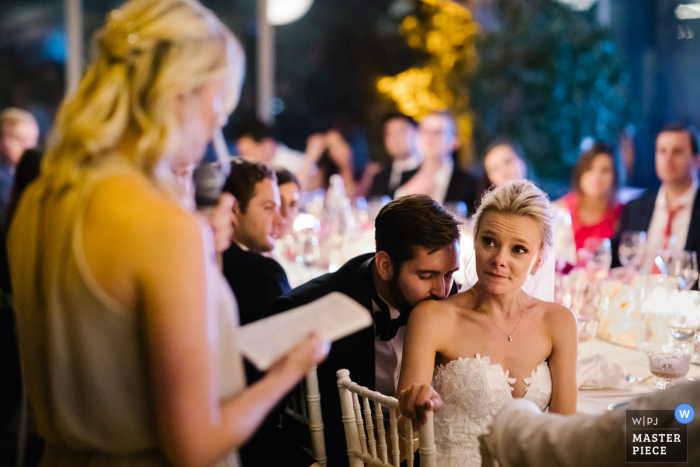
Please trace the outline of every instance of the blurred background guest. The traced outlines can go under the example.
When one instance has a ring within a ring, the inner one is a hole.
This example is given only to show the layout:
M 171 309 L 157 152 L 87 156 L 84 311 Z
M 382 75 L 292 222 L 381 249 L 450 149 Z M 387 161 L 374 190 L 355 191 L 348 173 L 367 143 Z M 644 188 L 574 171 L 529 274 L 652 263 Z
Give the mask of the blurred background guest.
M 5 223 L 7 206 L 9 202 L 16 166 L 25 151 L 36 147 L 39 137 L 39 129 L 36 119 L 27 111 L 17 108 L 8 108 L 0 112 L 0 222 Z
M 294 221 L 301 209 L 301 186 L 296 176 L 290 171 L 286 169 L 276 169 L 276 174 L 280 197 L 280 204 L 281 226 L 278 233 L 278 238 L 283 238 L 286 234 L 291 233 L 294 225 Z
M 325 133 L 317 133 L 310 136 L 307 141 L 305 163 L 297 174 L 304 192 L 309 192 L 317 190 L 327 190 L 330 185 L 330 177 L 336 173 L 342 177 L 347 195 L 352 198 L 354 194 L 353 152 L 351 147 L 340 132 L 334 128 Z
M 508 142 L 498 142 L 489 149 L 484 158 L 484 168 L 488 179 L 491 185 L 498 187 L 503 185 L 509 181 L 527 179 L 527 168 L 522 155 L 522 150 L 517 144 Z
M 647 231 L 646 251 L 640 272 L 650 273 L 654 259 L 661 249 L 680 251 L 700 251 L 700 203 L 698 197 L 697 169 L 699 158 L 698 142 L 694 131 L 685 125 L 672 124 L 665 127 L 656 137 L 655 162 L 656 173 L 662 185 L 658 190 L 649 190 L 640 198 L 630 201 L 623 209 L 618 233 L 612 241 L 613 267 L 620 266 L 618 254 L 619 234 L 625 231 Z
M 469 213 L 474 213 L 477 196 L 477 186 L 476 179 L 467 172 L 454 165 L 453 154 L 457 147 L 457 141 L 454 122 L 451 116 L 445 111 L 428 113 L 419 123 L 417 140 L 418 148 L 423 158 L 423 162 L 415 175 L 404 185 L 396 190 L 396 197 L 412 194 L 425 194 L 442 204 L 462 202 L 466 204 Z
M 383 139 L 385 149 L 392 161 L 373 177 L 372 184 L 366 198 L 380 198 L 386 196 L 393 198 L 396 189 L 406 183 L 417 171 L 421 162 L 421 157 L 416 148 L 416 133 L 417 123 L 410 117 L 398 112 L 394 112 L 386 115 L 383 120 Z
M 623 206 L 617 201 L 618 179 L 618 173 L 615 166 L 613 149 L 602 143 L 595 143 L 589 150 L 582 154 L 574 168 L 572 179 L 572 192 L 568 194 L 559 201 L 571 214 L 572 226 L 577 250 L 583 249 L 587 239 L 610 239 L 617 230 L 622 212 Z
M 263 163 L 271 167 L 278 167 L 287 169 L 294 173 L 298 173 L 301 169 L 304 161 L 304 153 L 289 148 L 282 143 L 275 140 L 273 128 L 257 119 L 252 119 L 242 124 L 236 129 L 234 137 L 238 155 L 247 160 Z
M 280 194 L 274 170 L 259 162 L 239 160 L 232 163 L 231 172 L 224 186 L 224 191 L 233 195 L 236 199 L 233 209 L 234 217 L 233 242 L 223 255 L 223 272 L 238 300 L 240 323 L 244 325 L 257 320 L 271 300 L 291 290 L 284 270 L 274 259 L 261 255 L 272 250 L 283 226 L 282 217 L 280 213 Z

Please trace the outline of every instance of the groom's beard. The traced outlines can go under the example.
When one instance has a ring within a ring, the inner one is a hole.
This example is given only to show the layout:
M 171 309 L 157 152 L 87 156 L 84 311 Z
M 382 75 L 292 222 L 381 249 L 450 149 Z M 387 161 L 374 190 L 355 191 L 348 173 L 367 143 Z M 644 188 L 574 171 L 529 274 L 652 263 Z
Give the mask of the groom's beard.
M 441 300 L 443 297 L 433 295 L 413 302 L 407 297 L 400 285 L 397 275 L 395 275 L 388 284 L 388 288 L 394 303 L 401 314 L 408 313 L 419 303 L 426 300 Z

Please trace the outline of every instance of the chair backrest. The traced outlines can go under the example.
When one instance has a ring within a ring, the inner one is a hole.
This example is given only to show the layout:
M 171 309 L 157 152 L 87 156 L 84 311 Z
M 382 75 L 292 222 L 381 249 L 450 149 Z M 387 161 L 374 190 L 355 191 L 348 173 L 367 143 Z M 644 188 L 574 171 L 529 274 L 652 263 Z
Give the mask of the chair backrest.
M 311 437 L 312 453 L 314 459 L 319 466 L 326 467 L 327 463 L 324 434 L 324 426 L 322 418 L 321 405 L 321 399 L 318 382 L 317 371 L 316 366 L 306 374 L 306 397 L 307 401 L 309 425 Z
M 362 467 L 366 464 L 385 467 L 400 467 L 400 448 L 397 422 L 399 413 L 399 405 L 398 400 L 358 385 L 350 380 L 349 370 L 344 369 L 337 371 L 338 385 L 350 467 Z M 436 451 L 434 439 L 433 413 L 428 411 L 428 421 L 419 428 L 419 451 L 421 467 L 436 467 Z M 413 427 L 410 419 L 405 418 L 405 449 L 407 465 L 412 467 L 414 455 Z M 392 458 L 393 465 L 389 463 L 388 451 L 382 407 L 387 407 L 390 416 L 389 427 Z M 376 426 L 372 421 L 372 413 L 369 400 L 373 401 Z M 362 407 L 359 403 L 362 396 Z
M 318 382 L 317 371 L 315 366 L 306 374 L 305 384 L 299 384 L 292 393 L 285 411 L 287 415 L 301 423 L 309 426 L 311 443 L 311 454 L 315 461 L 314 466 L 326 467 L 327 463 L 324 434 L 324 426 L 322 418 L 321 405 L 321 399 Z

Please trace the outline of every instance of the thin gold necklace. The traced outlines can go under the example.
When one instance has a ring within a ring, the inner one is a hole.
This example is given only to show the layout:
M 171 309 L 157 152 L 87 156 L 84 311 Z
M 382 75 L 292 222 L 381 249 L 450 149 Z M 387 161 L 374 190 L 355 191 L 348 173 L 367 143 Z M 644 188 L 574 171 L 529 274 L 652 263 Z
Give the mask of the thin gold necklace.
M 524 307 L 521 307 L 521 314 L 513 330 L 510 334 L 506 334 L 495 322 L 487 311 L 484 310 L 484 312 L 494 325 L 503 335 L 507 337 L 509 342 L 512 342 L 512 336 L 515 332 L 516 331 L 520 321 L 524 312 Z

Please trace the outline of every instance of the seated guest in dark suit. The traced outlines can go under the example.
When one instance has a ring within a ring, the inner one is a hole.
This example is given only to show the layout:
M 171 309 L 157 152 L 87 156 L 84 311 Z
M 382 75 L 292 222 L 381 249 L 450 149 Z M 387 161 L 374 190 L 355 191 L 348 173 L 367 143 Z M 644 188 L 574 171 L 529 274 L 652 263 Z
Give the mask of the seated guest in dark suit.
M 395 197 L 411 194 L 425 194 L 442 204 L 464 202 L 470 214 L 475 213 L 477 197 L 477 180 L 467 172 L 455 167 L 452 154 L 457 148 L 457 141 L 454 121 L 447 112 L 432 112 L 423 118 L 418 126 L 417 144 L 423 160 L 420 168 L 413 177 L 396 191 Z
M 363 386 L 393 397 L 400 372 L 404 332 L 409 313 L 416 304 L 425 300 L 441 300 L 455 290 L 452 277 L 459 267 L 459 223 L 435 201 L 424 195 L 412 195 L 396 199 L 384 206 L 376 218 L 375 231 L 376 253 L 364 254 L 350 260 L 337 271 L 317 278 L 272 301 L 265 314 L 274 314 L 303 305 L 334 291 L 339 291 L 356 300 L 373 314 L 375 325 L 335 342 L 325 363 L 318 368 L 327 454 L 330 466 L 347 465 L 348 461 L 337 387 L 336 370 L 349 369 L 352 380 Z M 284 419 L 285 428 L 291 425 Z
M 664 128 L 657 137 L 655 159 L 656 173 L 662 184 L 658 190 L 650 190 L 638 199 L 630 201 L 623 209 L 618 232 L 612 241 L 613 267 L 619 266 L 618 249 L 620 234 L 625 231 L 647 231 L 647 247 L 641 273 L 650 273 L 654 258 L 660 249 L 668 249 L 680 251 L 684 250 L 698 252 L 700 248 L 700 203 L 698 199 L 698 186 L 694 175 L 699 159 L 697 138 L 691 129 L 681 125 L 671 125 Z
M 291 290 L 284 269 L 273 259 L 261 254 L 271 251 L 282 227 L 280 211 L 280 195 L 275 171 L 260 162 L 239 160 L 232 162 L 231 172 L 222 190 L 231 194 L 237 199 L 234 205 L 234 234 L 230 248 L 223 253 L 223 271 L 238 301 L 241 326 L 258 320 L 270 301 Z M 260 465 L 285 465 L 299 467 L 312 465 L 313 460 L 297 446 L 289 442 L 278 427 L 280 415 L 284 404 L 284 400 L 268 417 L 255 434 L 239 452 L 244 467 Z M 249 386 L 263 375 L 246 362 L 245 370 Z
M 393 161 L 374 176 L 367 198 L 380 198 L 386 196 L 393 198 L 395 190 L 404 184 L 416 173 L 421 162 L 421 157 L 416 148 L 416 122 L 410 117 L 398 112 L 394 112 L 384 116 L 383 124 L 384 145 L 387 153 Z
M 231 172 L 222 190 L 231 193 L 237 200 L 234 206 L 234 231 L 232 245 L 223 254 L 223 272 L 238 300 L 241 326 L 259 319 L 265 308 L 272 299 L 291 290 L 284 270 L 276 260 L 260 254 L 271 251 L 282 227 L 282 219 L 280 213 L 280 195 L 274 170 L 261 163 L 241 160 L 232 163 Z

